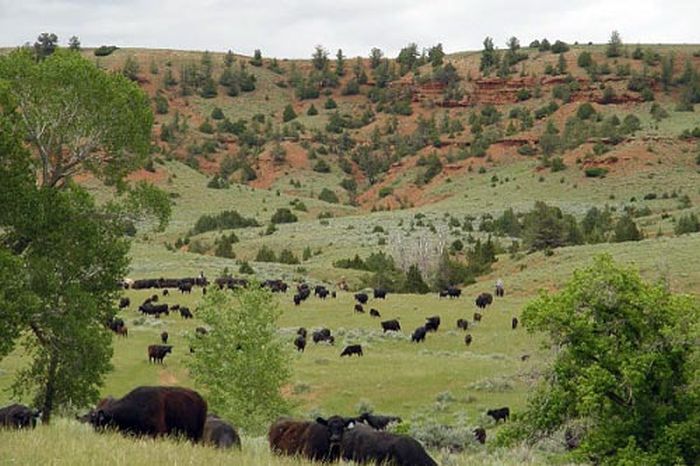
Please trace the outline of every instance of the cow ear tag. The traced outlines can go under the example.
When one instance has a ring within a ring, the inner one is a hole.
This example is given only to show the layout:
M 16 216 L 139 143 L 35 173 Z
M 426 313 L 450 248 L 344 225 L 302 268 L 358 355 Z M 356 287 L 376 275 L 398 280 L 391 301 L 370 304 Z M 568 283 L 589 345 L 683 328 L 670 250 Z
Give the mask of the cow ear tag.
M 349 429 L 349 430 L 354 428 L 355 427 L 355 423 L 356 422 L 352 421 L 347 425 L 347 429 Z

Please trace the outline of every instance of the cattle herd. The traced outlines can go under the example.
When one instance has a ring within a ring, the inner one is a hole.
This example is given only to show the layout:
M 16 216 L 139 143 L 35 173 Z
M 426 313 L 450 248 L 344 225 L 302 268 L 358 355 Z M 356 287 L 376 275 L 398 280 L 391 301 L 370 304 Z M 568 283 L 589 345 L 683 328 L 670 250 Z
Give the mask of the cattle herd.
M 335 416 L 311 420 L 278 419 L 269 428 L 268 439 L 271 450 L 280 455 L 297 455 L 313 460 L 328 462 L 342 459 L 362 463 L 409 465 L 437 465 L 419 442 L 409 436 L 396 434 L 384 431 L 390 423 L 401 423 L 400 417 L 364 413 L 357 417 Z M 170 435 L 183 436 L 190 440 L 219 448 L 241 448 L 240 438 L 234 427 L 214 414 L 207 412 L 207 403 L 196 391 L 180 387 L 138 387 L 120 399 L 109 397 L 102 400 L 90 412 L 77 418 L 99 430 L 112 429 L 131 435 L 156 437 Z M 196 278 L 174 279 L 150 279 L 122 282 L 125 288 L 140 289 L 163 288 L 162 296 L 169 296 L 168 288 L 176 288 L 183 294 L 190 294 L 194 286 L 201 286 L 204 294 L 209 281 L 201 276 Z M 23 405 L 14 404 L 0 409 L 0 427 L 23 429 L 35 427 L 39 412 Z M 186 307 L 158 303 L 158 294 L 153 294 L 137 308 L 142 314 L 156 317 L 178 311 L 183 319 L 193 318 L 192 312 Z M 300 305 L 313 294 L 320 299 L 335 298 L 337 294 L 322 286 L 311 287 L 306 283 L 297 286 L 293 299 L 295 305 Z M 462 317 L 455 322 L 457 329 L 466 331 L 482 319 L 484 310 L 494 301 L 491 293 L 480 293 L 474 302 L 480 311 L 474 314 L 472 323 Z M 169 336 L 167 330 L 160 334 L 161 344 L 149 345 L 147 349 L 149 362 L 162 364 L 174 346 L 167 344 Z M 426 322 L 411 333 L 411 343 L 423 343 L 429 333 L 438 332 L 441 324 L 440 316 L 426 317 Z M 321 328 L 311 332 L 313 344 L 324 342 L 333 345 L 335 340 L 329 328 Z M 216 279 L 215 284 L 222 289 L 249 286 L 247 281 L 230 277 Z M 122 319 L 115 317 L 104 323 L 106 327 L 121 336 L 128 336 L 128 329 Z M 306 351 L 308 332 L 302 326 L 296 333 L 293 343 L 299 353 Z M 355 293 L 354 312 L 362 314 L 370 298 L 368 293 Z M 285 293 L 289 287 L 282 280 L 267 280 L 261 284 L 276 293 Z M 510 408 L 504 407 L 485 412 L 497 422 L 509 420 Z M 399 318 L 380 321 L 382 332 L 401 332 Z M 350 344 L 343 349 L 339 356 L 364 356 L 362 345 Z M 439 298 L 458 299 L 463 291 L 458 288 L 449 287 L 439 292 Z M 485 443 L 487 433 L 482 426 L 473 431 L 476 442 Z M 372 298 L 386 300 L 388 292 L 383 289 L 373 289 Z M 119 309 L 128 308 L 132 303 L 125 297 L 119 301 Z M 369 316 L 381 318 L 379 310 L 371 307 Z M 466 334 L 464 340 L 467 347 L 473 343 L 472 334 Z M 196 335 L 203 337 L 209 331 L 197 326 Z M 498 297 L 505 295 L 502 284 L 495 290 Z M 511 327 L 514 331 L 520 322 L 513 316 Z

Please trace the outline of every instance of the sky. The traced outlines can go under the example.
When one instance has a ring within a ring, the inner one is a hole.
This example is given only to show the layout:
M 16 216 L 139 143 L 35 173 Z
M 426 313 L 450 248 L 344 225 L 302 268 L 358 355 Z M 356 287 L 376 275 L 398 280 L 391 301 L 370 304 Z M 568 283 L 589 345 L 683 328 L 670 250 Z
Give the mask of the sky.
M 371 47 L 378 47 L 392 58 L 406 43 L 415 42 L 422 48 L 441 43 L 447 53 L 480 49 L 485 36 L 491 36 L 497 46 L 504 48 L 508 38 L 515 35 L 524 46 L 536 39 L 542 39 L 602 43 L 607 41 L 612 30 L 618 30 L 625 43 L 700 43 L 700 0 L 569 0 L 565 2 L 549 0 L 491 0 L 485 1 L 455 0 L 78 0 L 0 0 L 0 47 L 15 46 L 34 41 L 40 32 L 55 32 L 64 46 L 70 37 L 77 34 L 83 46 L 116 45 L 122 47 L 136 47 L 223 51 L 231 49 L 237 53 L 252 54 L 254 49 L 261 49 L 265 57 L 308 58 L 318 43 L 333 52 L 340 48 L 348 56 L 367 56 Z

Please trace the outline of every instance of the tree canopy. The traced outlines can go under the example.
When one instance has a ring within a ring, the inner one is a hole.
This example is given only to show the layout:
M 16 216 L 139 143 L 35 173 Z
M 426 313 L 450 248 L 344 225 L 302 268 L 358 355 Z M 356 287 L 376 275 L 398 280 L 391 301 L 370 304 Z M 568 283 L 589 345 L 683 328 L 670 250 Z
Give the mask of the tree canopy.
M 575 272 L 568 284 L 557 294 L 545 292 L 526 306 L 522 316 L 523 325 L 531 332 L 543 332 L 548 336 L 546 346 L 554 351 L 554 359 L 517 422 L 507 429 L 504 438 L 513 436 L 534 441 L 574 422 L 584 426 L 578 455 L 599 464 L 653 464 L 657 465 L 698 464 L 700 451 L 697 435 L 700 430 L 700 356 L 697 342 L 700 335 L 700 308 L 696 300 L 689 296 L 673 294 L 664 285 L 645 283 L 637 271 L 618 265 L 607 254 L 596 258 L 592 266 Z

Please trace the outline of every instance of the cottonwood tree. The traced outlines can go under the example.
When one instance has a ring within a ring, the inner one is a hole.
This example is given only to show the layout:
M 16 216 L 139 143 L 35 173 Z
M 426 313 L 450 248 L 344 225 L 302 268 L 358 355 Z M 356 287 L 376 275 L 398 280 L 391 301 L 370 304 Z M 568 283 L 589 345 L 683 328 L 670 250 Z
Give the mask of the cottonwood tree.
M 69 49 L 73 51 L 80 51 L 81 49 L 81 43 L 78 37 L 76 36 L 72 36 L 69 40 Z
M 525 307 L 521 321 L 529 332 L 543 332 L 547 337 L 546 347 L 553 350 L 553 358 L 540 383 L 533 393 L 524 412 L 519 413 L 518 419 L 501 433 L 500 440 L 524 439 L 534 442 L 573 422 L 584 426 L 578 451 L 579 458 L 601 465 L 637 464 L 669 465 L 696 464 L 700 461 L 700 446 L 697 435 L 700 430 L 700 353 L 698 343 L 700 336 L 700 307 L 693 297 L 671 293 L 663 284 L 651 284 L 644 282 L 637 271 L 616 264 L 608 254 L 596 257 L 592 266 L 575 272 L 572 278 L 559 293 L 542 292 L 540 296 Z
M 0 107 L 14 111 L 19 116 L 14 123 L 13 131 L 19 131 L 36 151 L 38 157 L 32 160 L 40 174 L 39 185 L 46 187 L 61 187 L 72 175 L 87 169 L 105 181 L 115 182 L 129 172 L 143 165 L 149 150 L 153 118 L 147 95 L 123 76 L 103 72 L 88 60 L 75 53 L 59 50 L 43 61 L 35 62 L 30 53 L 20 50 L 0 59 L 0 82 L 5 83 L 0 89 Z
M 56 34 L 52 33 L 43 33 L 38 36 L 37 40 L 33 45 L 35 53 L 36 60 L 42 60 L 46 58 L 54 53 L 58 46 L 58 38 Z
M 281 311 L 270 291 L 253 282 L 248 288 L 231 291 L 213 290 L 207 294 L 198 310 L 198 316 L 209 329 L 207 335 L 191 335 L 188 339 L 194 352 L 187 365 L 196 384 L 206 396 L 210 408 L 248 432 L 258 434 L 263 433 L 272 420 L 289 411 L 289 404 L 282 396 L 281 389 L 289 380 L 291 373 L 288 349 L 277 334 L 277 321 L 281 315 Z

